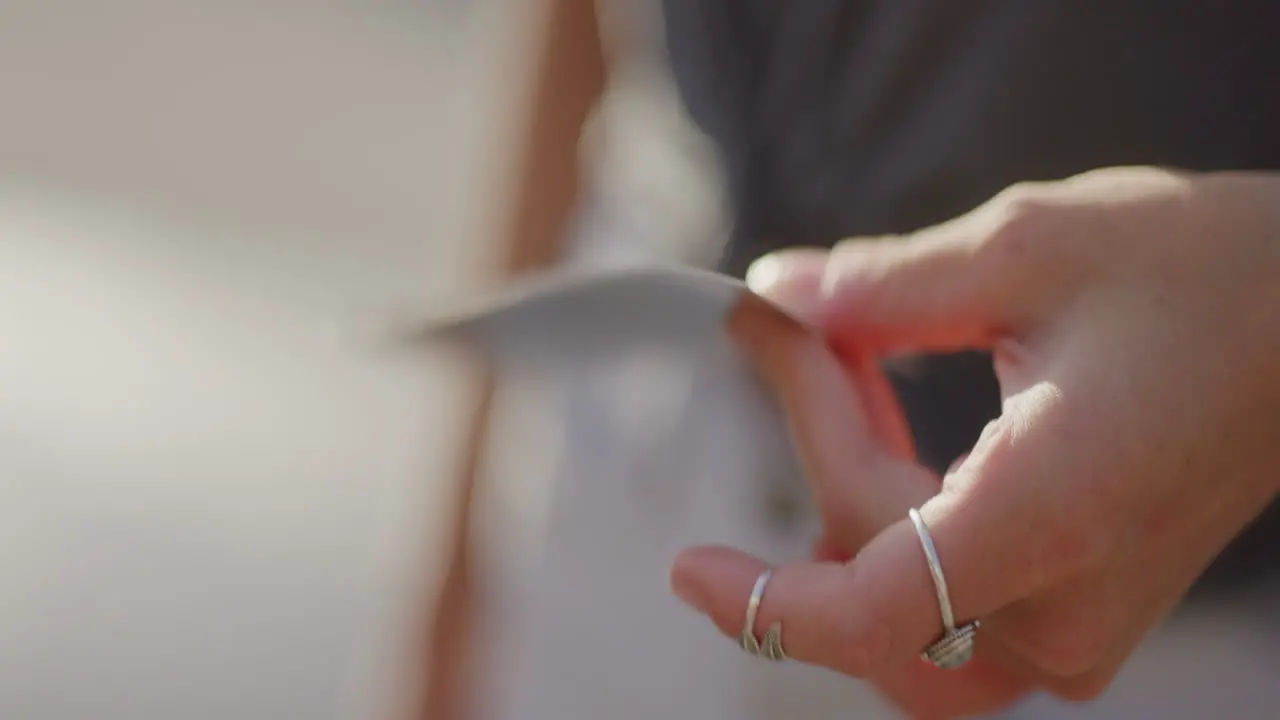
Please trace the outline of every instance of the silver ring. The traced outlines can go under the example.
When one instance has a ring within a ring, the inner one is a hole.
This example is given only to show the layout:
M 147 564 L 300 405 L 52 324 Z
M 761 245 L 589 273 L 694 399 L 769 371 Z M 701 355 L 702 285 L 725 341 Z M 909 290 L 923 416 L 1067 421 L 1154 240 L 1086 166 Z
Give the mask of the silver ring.
M 762 642 L 757 640 L 755 633 L 756 619 L 761 601 L 772 574 L 771 569 L 766 569 L 755 581 L 747 606 L 744 627 L 739 639 L 739 646 L 749 654 L 775 661 L 782 661 L 787 659 L 781 642 L 782 622 L 776 622 L 770 626 Z
M 913 508 L 908 513 L 921 543 L 936 592 L 943 628 L 942 636 L 922 652 L 921 658 L 942 669 L 956 669 L 972 659 L 975 633 L 981 624 L 976 620 L 957 628 L 942 568 L 931 535 L 918 510 Z

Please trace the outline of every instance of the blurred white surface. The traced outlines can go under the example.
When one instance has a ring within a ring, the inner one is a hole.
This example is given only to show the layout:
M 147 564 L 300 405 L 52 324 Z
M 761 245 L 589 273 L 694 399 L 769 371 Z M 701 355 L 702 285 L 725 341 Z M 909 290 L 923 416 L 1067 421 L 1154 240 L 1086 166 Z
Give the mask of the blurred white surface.
M 389 322 L 469 286 L 481 245 L 458 240 L 469 220 L 436 211 L 467 184 L 439 173 L 441 136 L 460 101 L 445 74 L 464 43 L 458 3 L 258 2 L 9 0 L 0 4 L 0 614 L 0 717 L 21 720 L 88 718 L 344 718 L 395 679 L 369 663 L 388 660 L 370 641 L 430 568 L 431 556 L 414 534 L 432 530 L 433 486 L 451 460 L 459 386 L 441 366 L 380 347 Z

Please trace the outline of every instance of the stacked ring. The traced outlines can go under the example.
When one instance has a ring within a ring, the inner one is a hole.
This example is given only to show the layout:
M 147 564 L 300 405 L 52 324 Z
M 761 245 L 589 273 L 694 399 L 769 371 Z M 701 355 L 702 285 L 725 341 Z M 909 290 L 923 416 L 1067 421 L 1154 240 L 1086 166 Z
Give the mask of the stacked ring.
M 773 661 L 782 661 L 787 659 L 782 643 L 782 622 L 775 622 L 768 629 L 762 641 L 757 640 L 755 633 L 756 616 L 767 585 L 772 575 L 772 571 L 767 569 L 757 577 L 748 602 L 744 627 L 739 639 L 739 646 L 749 654 Z

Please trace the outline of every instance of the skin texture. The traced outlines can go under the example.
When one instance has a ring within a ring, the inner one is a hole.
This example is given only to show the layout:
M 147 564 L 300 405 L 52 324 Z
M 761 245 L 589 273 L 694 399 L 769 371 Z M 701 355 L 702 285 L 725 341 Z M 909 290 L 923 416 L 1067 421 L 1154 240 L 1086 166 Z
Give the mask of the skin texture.
M 758 627 L 784 622 L 783 641 L 791 658 L 871 680 L 913 717 L 944 718 L 991 711 L 1041 687 L 1073 701 L 1093 698 L 1104 690 L 1138 642 L 1170 611 L 1217 553 L 1276 497 L 1278 490 L 1280 394 L 1280 177 L 1262 173 L 1190 175 L 1150 168 L 1111 168 L 1057 182 L 1014 187 L 964 217 L 907 237 L 848 241 L 831 251 L 797 250 L 764 259 L 751 274 L 752 288 L 807 318 L 820 332 L 806 332 L 756 313 L 735 313 L 730 328 L 784 406 L 826 529 L 811 559 L 777 567 L 760 611 Z M 970 454 L 942 479 L 912 461 L 903 421 L 874 360 L 904 352 L 946 352 L 964 348 L 992 349 L 1003 398 L 1003 414 L 989 425 Z M 694 548 L 678 556 L 671 572 L 674 591 L 731 637 L 740 631 L 746 600 L 763 562 L 729 548 Z M 977 658 L 958 671 L 939 671 L 917 657 L 942 631 L 934 591 L 907 509 L 919 506 L 938 550 L 958 620 L 982 618 Z

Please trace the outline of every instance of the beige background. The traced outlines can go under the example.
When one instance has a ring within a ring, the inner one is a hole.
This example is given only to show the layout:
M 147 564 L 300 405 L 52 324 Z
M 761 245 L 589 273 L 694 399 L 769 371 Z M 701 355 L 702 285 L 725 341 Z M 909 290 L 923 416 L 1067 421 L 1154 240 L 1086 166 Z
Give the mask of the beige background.
M 395 618 L 393 603 L 426 577 L 434 483 L 448 467 L 459 388 L 440 366 L 379 345 L 393 324 L 469 287 L 485 243 L 485 197 L 492 194 L 490 118 L 502 117 L 493 52 L 518 44 L 472 41 L 485 26 L 466 21 L 464 2 L 232 0 L 6 0 L 0 3 L 0 717 L 17 720 L 80 718 L 316 718 L 345 716 L 363 698 L 386 696 L 365 681 L 375 678 L 372 618 Z M 459 72 L 491 78 L 466 91 Z

